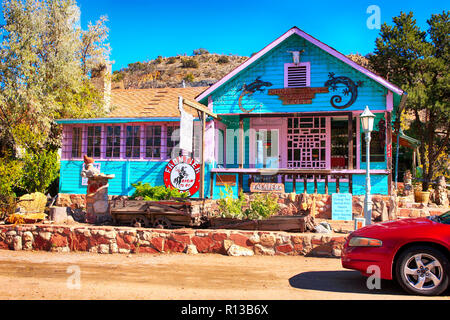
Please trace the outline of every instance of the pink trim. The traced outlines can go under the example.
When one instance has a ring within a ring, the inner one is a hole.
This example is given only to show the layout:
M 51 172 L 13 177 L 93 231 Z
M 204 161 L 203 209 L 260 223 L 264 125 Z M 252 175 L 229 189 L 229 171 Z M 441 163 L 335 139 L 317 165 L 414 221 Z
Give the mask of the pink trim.
M 310 62 L 302 62 L 298 64 L 292 63 L 285 63 L 284 66 L 284 88 L 288 88 L 288 67 L 297 66 L 306 66 L 306 76 L 307 74 L 306 81 L 306 87 L 310 87 L 310 74 L 311 76 L 310 69 Z
M 196 101 L 200 101 L 209 95 L 219 87 L 260 58 L 265 54 L 289 37 L 294 34 L 296 34 L 330 54 L 350 66 L 359 71 L 380 84 L 399 95 L 401 95 L 405 92 L 391 83 L 354 62 L 341 53 L 325 44 L 308 34 L 296 27 L 293 27 L 281 36 L 261 50 L 242 64 L 233 70 L 220 80 L 196 97 Z
M 356 168 L 359 169 L 360 169 L 360 165 L 361 149 L 361 144 L 360 125 L 360 119 L 359 115 L 360 114 L 356 115 Z
M 259 173 L 261 170 L 266 171 L 273 171 L 275 175 L 276 173 L 276 169 L 272 170 L 268 169 L 250 168 L 240 168 L 242 169 L 234 168 L 213 168 L 212 167 L 211 172 L 218 173 Z M 367 170 L 356 169 L 350 170 L 346 169 L 340 170 L 336 170 L 332 169 L 330 174 L 365 174 Z M 376 169 L 374 170 L 370 170 L 371 175 L 372 174 L 387 174 L 390 172 L 387 170 L 380 169 Z M 303 172 L 307 169 L 302 169 Z M 312 173 L 316 170 L 311 170 Z M 281 169 L 283 168 L 278 168 Z
M 393 110 L 393 94 L 390 90 L 386 96 L 386 110 L 390 112 L 391 111 Z

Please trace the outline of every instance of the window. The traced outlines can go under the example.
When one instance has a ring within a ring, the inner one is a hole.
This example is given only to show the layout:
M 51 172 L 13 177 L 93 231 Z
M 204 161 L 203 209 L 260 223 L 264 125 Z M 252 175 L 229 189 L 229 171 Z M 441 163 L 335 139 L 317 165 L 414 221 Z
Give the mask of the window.
M 79 158 L 81 157 L 82 149 L 82 128 L 80 127 L 74 127 L 72 133 L 72 157 L 75 158 Z
M 370 152 L 370 162 L 383 162 L 385 161 L 386 131 L 385 121 L 382 117 L 382 114 L 376 114 L 376 117 L 374 121 L 374 129 L 371 133 Z M 361 161 L 366 163 L 366 149 L 365 134 L 361 131 Z
M 106 129 L 106 158 L 120 158 L 121 133 L 121 127 L 119 126 L 107 126 Z
M 160 158 L 161 156 L 161 126 L 147 126 L 146 129 L 146 149 L 145 153 L 147 158 Z
M 126 157 L 129 158 L 139 158 L 140 156 L 140 126 L 127 126 L 126 129 Z
M 172 126 L 167 126 L 167 134 L 166 139 L 167 153 L 166 158 L 170 159 L 175 157 L 179 155 L 181 155 L 181 150 L 178 146 L 178 143 L 180 139 L 179 135 L 180 133 L 179 126 L 171 125 Z
M 285 64 L 285 82 L 284 84 L 286 88 L 305 87 L 310 87 L 310 65 L 307 61 L 306 63 L 301 63 L 297 65 L 292 63 Z
M 90 157 L 100 157 L 101 155 L 101 127 L 99 126 L 91 126 L 87 128 L 87 155 Z

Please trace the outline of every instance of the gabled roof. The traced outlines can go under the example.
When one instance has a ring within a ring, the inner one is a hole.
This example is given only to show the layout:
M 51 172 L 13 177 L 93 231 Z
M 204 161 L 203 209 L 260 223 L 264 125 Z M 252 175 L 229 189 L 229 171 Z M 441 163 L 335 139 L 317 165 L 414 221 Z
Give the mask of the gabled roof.
M 364 74 L 388 89 L 389 90 L 399 95 L 403 95 L 404 91 L 388 81 L 354 62 L 343 54 L 325 44 L 303 31 L 296 27 L 293 27 L 281 36 L 251 57 L 220 80 L 196 97 L 197 102 L 203 100 L 218 88 L 236 75 L 248 67 L 268 52 L 292 35 L 296 34 L 306 40 L 322 49 L 331 55 Z

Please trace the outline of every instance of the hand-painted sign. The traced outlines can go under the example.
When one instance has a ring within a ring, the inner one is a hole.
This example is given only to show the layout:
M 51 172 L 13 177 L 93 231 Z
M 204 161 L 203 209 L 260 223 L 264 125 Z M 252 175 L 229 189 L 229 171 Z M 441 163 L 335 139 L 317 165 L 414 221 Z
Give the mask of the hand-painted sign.
M 353 220 L 352 209 L 352 194 L 348 193 L 335 193 L 333 194 L 332 195 L 332 220 L 340 220 L 351 221 Z
M 200 173 L 201 167 L 199 163 L 194 159 L 186 156 L 179 156 L 169 161 L 164 171 L 164 182 L 167 188 L 173 188 L 177 189 L 182 192 L 188 192 L 189 196 L 191 196 L 196 193 L 199 189 L 200 185 Z
M 329 87 L 296 87 L 294 88 L 272 89 L 268 90 L 268 95 L 278 95 L 279 99 L 283 101 L 283 105 L 302 104 L 311 104 L 314 98 L 316 93 L 329 93 Z
M 250 191 L 253 192 L 260 192 L 283 193 L 285 192 L 283 183 L 272 183 L 256 182 L 252 182 L 250 186 Z

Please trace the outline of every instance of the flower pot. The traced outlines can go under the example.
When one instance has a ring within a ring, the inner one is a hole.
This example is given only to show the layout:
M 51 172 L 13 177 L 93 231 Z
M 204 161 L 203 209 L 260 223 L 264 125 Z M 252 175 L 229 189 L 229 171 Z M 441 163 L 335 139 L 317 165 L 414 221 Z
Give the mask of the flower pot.
M 428 191 L 415 191 L 415 201 L 419 203 L 428 203 L 428 202 L 430 198 L 430 192 Z

